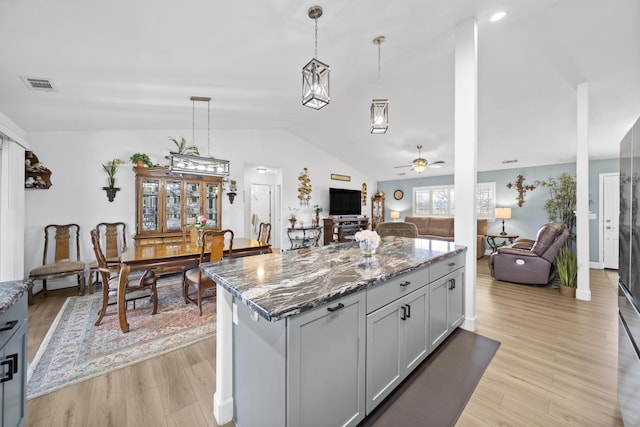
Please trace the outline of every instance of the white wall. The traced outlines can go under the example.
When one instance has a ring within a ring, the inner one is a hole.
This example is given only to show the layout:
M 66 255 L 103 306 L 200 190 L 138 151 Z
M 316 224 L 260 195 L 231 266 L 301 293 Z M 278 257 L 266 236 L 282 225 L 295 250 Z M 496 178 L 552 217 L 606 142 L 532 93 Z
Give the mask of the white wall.
M 52 171 L 52 186 L 47 190 L 27 190 L 26 195 L 25 240 L 25 278 L 31 269 L 40 264 L 43 250 L 43 226 L 53 223 L 79 223 L 82 232 L 81 251 L 87 264 L 93 259 L 89 230 L 102 221 L 125 221 L 132 236 L 135 232 L 135 180 L 129 158 L 134 152 L 146 152 L 155 164 L 168 165 L 165 156 L 176 147 L 168 138 L 191 138 L 191 129 L 178 130 L 75 132 L 28 132 L 30 148 L 42 163 Z M 328 214 L 328 187 L 360 189 L 364 181 L 373 190 L 376 182 L 345 163 L 338 157 L 326 153 L 289 132 L 278 130 L 211 130 L 211 155 L 230 161 L 230 178 L 237 180 L 238 189 L 244 189 L 244 166 L 255 168 L 256 164 L 282 169 L 282 218 L 286 219 L 289 206 L 299 206 L 297 198 L 298 176 L 304 167 L 308 167 L 313 187 L 311 205 L 320 204 Z M 222 226 L 235 230 L 238 237 L 243 237 L 244 223 L 244 197 L 237 197 L 232 205 L 225 194 L 222 201 Z M 109 202 L 102 187 L 106 185 L 106 177 L 99 164 L 119 157 L 125 162 L 116 173 L 116 186 L 121 188 L 113 202 Z M 202 155 L 207 155 L 206 129 L 195 136 Z M 351 176 L 351 182 L 330 181 L 331 172 Z M 365 215 L 371 206 L 365 206 L 362 211 Z M 309 222 L 312 214 L 310 206 L 308 210 Z

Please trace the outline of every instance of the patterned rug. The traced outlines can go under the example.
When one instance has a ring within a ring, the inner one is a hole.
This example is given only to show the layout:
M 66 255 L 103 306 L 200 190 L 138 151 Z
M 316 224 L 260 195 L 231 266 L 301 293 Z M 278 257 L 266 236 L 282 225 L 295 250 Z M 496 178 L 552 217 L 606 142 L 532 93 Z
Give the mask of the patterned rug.
M 215 302 L 211 299 L 203 303 L 203 315 L 199 317 L 197 307 L 192 304 L 185 304 L 181 292 L 181 276 L 174 275 L 158 280 L 158 313 L 151 316 L 150 302 L 145 299 L 136 301 L 136 309 L 127 313 L 127 319 L 131 329 L 129 333 L 121 333 L 115 306 L 110 306 L 100 326 L 94 326 L 102 299 L 101 291 L 84 297 L 74 296 L 68 298 L 55 319 L 28 370 L 27 398 L 31 399 L 70 385 L 177 349 L 215 335 L 216 327 Z

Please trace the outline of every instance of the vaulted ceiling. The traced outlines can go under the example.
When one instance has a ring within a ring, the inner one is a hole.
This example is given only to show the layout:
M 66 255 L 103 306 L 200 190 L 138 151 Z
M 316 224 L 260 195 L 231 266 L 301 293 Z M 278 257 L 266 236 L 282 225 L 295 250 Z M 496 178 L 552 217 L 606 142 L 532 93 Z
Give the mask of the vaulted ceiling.
M 417 176 L 410 168 L 397 169 L 417 156 L 417 145 L 422 145 L 425 159 L 446 161 L 443 169 L 428 169 L 423 175 L 450 174 L 453 170 L 453 110 L 454 33 L 457 23 L 475 17 L 478 25 L 478 170 L 487 170 L 574 161 L 576 149 L 576 85 L 589 82 L 589 118 L 590 158 L 617 157 L 619 141 L 640 114 L 640 2 L 634 0 L 404 0 L 397 2 L 377 0 L 329 0 L 307 3 L 298 0 L 186 1 L 0 0 L 0 110 L 26 131 L 172 129 L 192 127 L 192 96 L 211 96 L 211 129 L 284 129 L 344 159 L 379 181 Z M 301 106 L 301 69 L 314 55 L 314 23 L 307 15 L 308 7 L 319 4 L 325 12 L 318 22 L 318 58 L 331 66 L 331 104 L 318 111 Z M 390 99 L 390 129 L 385 135 L 369 134 L 369 104 L 376 96 Z M 42 92 L 30 90 L 21 78 L 52 78 L 56 92 Z M 378 90 L 378 51 L 372 40 L 381 34 L 387 38 L 381 46 L 381 84 Z M 505 18 L 492 24 L 488 18 L 499 9 L 508 12 Z

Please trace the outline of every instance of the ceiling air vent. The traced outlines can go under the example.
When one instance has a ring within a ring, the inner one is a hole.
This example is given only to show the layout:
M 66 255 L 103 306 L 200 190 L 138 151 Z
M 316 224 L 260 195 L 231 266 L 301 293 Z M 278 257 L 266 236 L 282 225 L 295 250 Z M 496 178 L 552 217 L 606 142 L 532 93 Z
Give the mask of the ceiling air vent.
M 20 77 L 23 81 L 30 90 L 39 91 L 44 91 L 49 92 L 56 91 L 55 85 L 54 85 L 52 80 L 47 78 L 38 78 Z
M 503 159 L 502 164 L 513 164 L 518 162 L 518 160 L 514 160 L 516 159 L 512 160 L 504 160 Z

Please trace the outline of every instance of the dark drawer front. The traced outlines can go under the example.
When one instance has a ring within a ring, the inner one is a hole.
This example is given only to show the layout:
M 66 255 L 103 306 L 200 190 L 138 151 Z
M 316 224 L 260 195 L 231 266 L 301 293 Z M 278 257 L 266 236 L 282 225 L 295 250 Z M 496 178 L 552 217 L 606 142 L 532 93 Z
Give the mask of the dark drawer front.
M 6 343 L 11 337 L 22 325 L 26 321 L 27 313 L 26 292 L 18 301 L 0 316 L 0 349 L 3 348 Z

